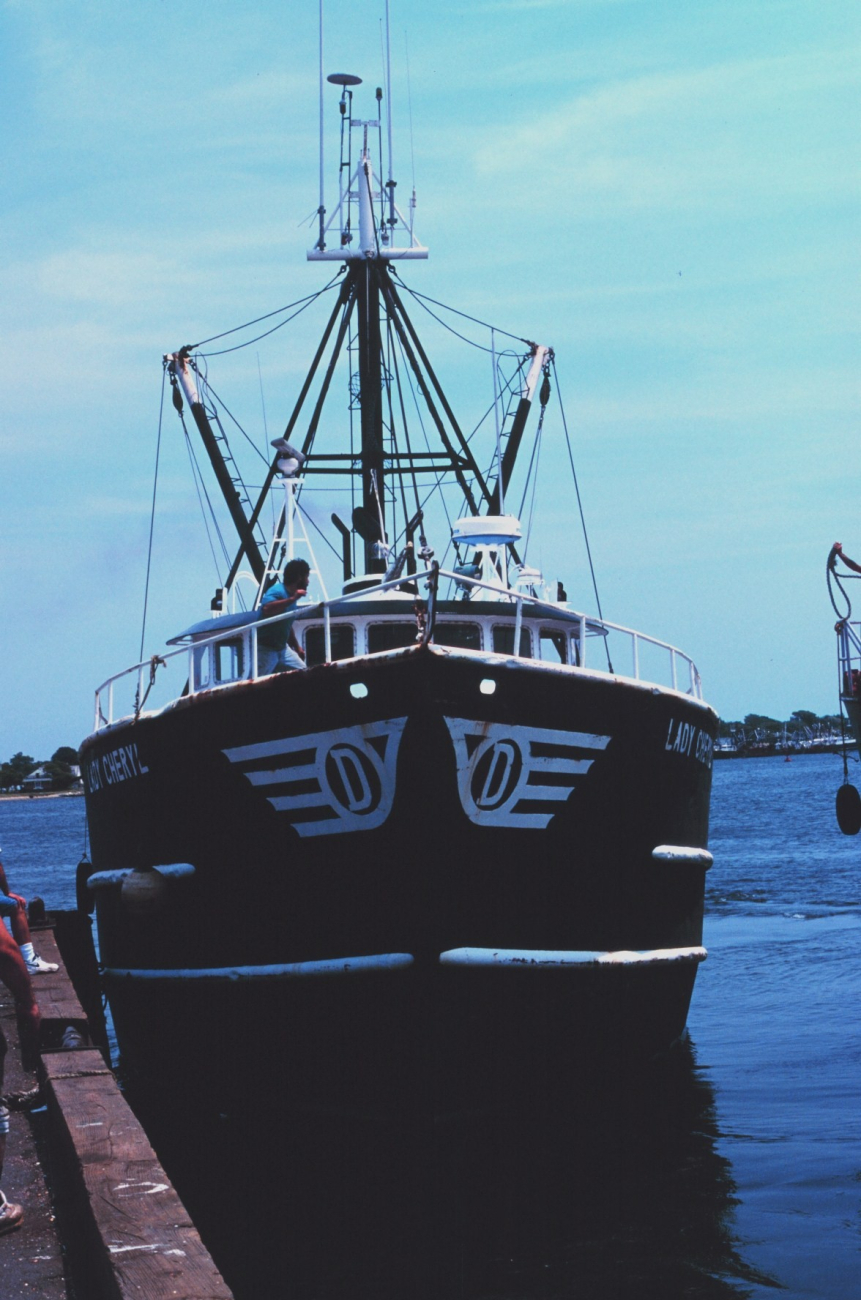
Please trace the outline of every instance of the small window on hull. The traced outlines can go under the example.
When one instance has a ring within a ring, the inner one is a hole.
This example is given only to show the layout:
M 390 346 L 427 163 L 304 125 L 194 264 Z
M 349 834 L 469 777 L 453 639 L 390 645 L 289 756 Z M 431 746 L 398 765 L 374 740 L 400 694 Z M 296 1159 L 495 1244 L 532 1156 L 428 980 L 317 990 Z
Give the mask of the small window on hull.
M 355 653 L 355 633 L 352 625 L 332 623 L 330 627 L 332 661 L 353 657 Z M 313 626 L 306 630 L 304 640 L 307 667 L 312 667 L 325 662 L 325 630 L 323 626 Z
M 448 647 L 480 651 L 482 647 L 481 629 L 478 624 L 450 621 L 437 621 L 435 626 L 433 639 L 436 644 Z
M 417 630 L 416 622 L 397 622 L 372 624 L 368 628 L 368 653 L 374 653 L 402 648 L 416 644 Z
M 493 626 L 493 652 L 510 655 L 514 654 L 514 624 Z M 520 642 L 520 658 L 530 658 L 532 653 L 531 642 L 531 635 L 529 629 L 521 627 Z

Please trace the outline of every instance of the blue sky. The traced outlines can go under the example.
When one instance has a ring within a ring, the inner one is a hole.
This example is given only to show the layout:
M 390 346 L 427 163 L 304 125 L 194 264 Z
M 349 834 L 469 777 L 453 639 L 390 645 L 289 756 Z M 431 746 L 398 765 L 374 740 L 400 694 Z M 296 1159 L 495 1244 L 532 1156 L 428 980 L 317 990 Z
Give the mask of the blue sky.
M 432 256 L 404 274 L 415 288 L 555 349 L 605 615 L 676 644 L 696 658 L 708 698 L 723 716 L 836 709 L 833 619 L 825 588 L 825 556 L 836 537 L 861 559 L 859 514 L 859 9 L 847 0 L 688 1 L 494 0 L 467 5 L 392 0 L 395 167 L 403 199 L 412 182 L 404 52 L 408 41 L 419 234 Z M 41 757 L 89 732 L 94 686 L 138 657 L 163 353 L 279 306 L 321 286 L 327 269 L 306 264 L 307 218 L 317 205 L 317 4 L 210 4 L 190 12 L 158 1 L 6 0 L 0 6 L 2 224 L 0 393 L 2 676 L 0 758 L 20 749 Z M 206 611 L 215 580 L 176 419 L 167 411 L 146 652 Z M 271 354 L 247 349 L 245 380 L 232 360 L 211 377 L 230 405 L 231 392 L 262 444 L 261 381 L 270 433 L 280 431 L 313 346 L 302 329 Z M 574 603 L 594 609 L 559 445 L 549 452 L 539 558 L 550 576 L 562 577 Z M 326 4 L 326 69 L 358 72 L 372 89 L 381 79 L 380 6 Z M 446 338 L 433 356 L 456 395 L 472 393 Z

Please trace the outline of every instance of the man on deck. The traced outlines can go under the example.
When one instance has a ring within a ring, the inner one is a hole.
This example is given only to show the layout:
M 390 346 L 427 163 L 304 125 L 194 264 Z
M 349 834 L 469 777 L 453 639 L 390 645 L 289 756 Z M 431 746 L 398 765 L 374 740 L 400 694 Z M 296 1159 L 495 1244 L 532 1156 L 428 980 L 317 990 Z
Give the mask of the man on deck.
M 289 621 L 285 620 L 268 625 L 262 623 L 257 633 L 258 649 L 258 676 L 285 670 L 305 669 L 305 662 Z M 311 568 L 305 560 L 293 559 L 285 565 L 282 582 L 275 582 L 262 598 L 260 608 L 260 619 L 269 619 L 292 610 L 300 598 L 306 594 Z

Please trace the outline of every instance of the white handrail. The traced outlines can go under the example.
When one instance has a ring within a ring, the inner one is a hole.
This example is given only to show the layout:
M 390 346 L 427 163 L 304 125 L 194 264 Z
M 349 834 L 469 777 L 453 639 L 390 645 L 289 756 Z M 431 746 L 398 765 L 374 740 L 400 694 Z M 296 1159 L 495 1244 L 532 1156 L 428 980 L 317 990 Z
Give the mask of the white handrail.
M 641 641 L 669 653 L 673 689 L 678 691 L 677 656 L 688 665 L 691 685 L 687 693 L 702 700 L 700 676 L 692 659 L 678 648 L 641 632 L 578 612 L 560 608 L 529 594 L 502 588 L 459 574 L 439 569 L 438 576 L 468 587 L 491 591 L 516 605 L 513 656 L 520 658 L 520 639 L 524 604 L 529 604 L 531 616 L 561 617 L 577 631 L 580 651 L 580 670 L 586 666 L 586 636 L 589 629 L 599 636 L 614 632 L 633 638 L 633 680 L 640 680 L 639 645 Z M 405 578 L 401 577 L 329 599 L 314 605 L 303 606 L 265 620 L 268 625 L 323 615 L 325 662 L 332 661 L 331 611 L 334 606 L 361 600 L 385 591 L 402 588 Z M 257 649 L 259 624 L 251 622 L 243 626 L 227 629 L 159 656 L 165 664 L 181 655 L 188 657 L 188 694 L 195 694 L 195 659 L 210 646 L 229 640 L 248 637 L 250 667 L 247 675 L 252 681 L 258 678 Z M 138 699 L 143 700 L 142 689 L 145 671 L 151 661 L 145 660 L 106 679 L 95 691 L 95 732 L 114 722 L 114 688 L 116 683 L 132 674 L 138 674 Z M 432 569 L 409 576 L 410 581 L 418 582 L 432 576 Z M 861 641 L 853 631 L 852 636 L 861 664 Z M 102 695 L 107 690 L 107 717 L 102 709 Z

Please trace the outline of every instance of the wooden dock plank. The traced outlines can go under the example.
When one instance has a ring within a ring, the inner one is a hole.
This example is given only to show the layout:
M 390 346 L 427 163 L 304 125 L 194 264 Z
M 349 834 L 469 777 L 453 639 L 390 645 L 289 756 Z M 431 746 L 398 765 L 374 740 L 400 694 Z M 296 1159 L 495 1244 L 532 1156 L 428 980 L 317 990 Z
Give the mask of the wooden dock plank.
M 59 1038 L 65 1028 L 71 1025 L 85 1035 L 87 1031 L 87 1018 L 64 966 L 52 929 L 42 929 L 37 936 L 38 953 L 45 961 L 59 964 L 57 972 L 43 972 L 33 976 L 33 985 L 42 1016 L 43 1040 L 54 1047 L 59 1045 Z
M 84 1187 L 104 1257 L 104 1274 L 120 1300 L 230 1300 L 231 1293 L 215 1267 L 181 1201 L 112 1076 L 101 1071 L 90 1053 L 74 1052 L 71 1061 L 59 1053 L 44 1056 L 49 1102 Z
M 43 1052 L 42 1059 L 46 1069 L 54 1079 L 79 1077 L 85 1075 L 105 1075 L 113 1077 L 111 1069 L 105 1062 L 100 1052 L 93 1047 L 68 1051 Z

